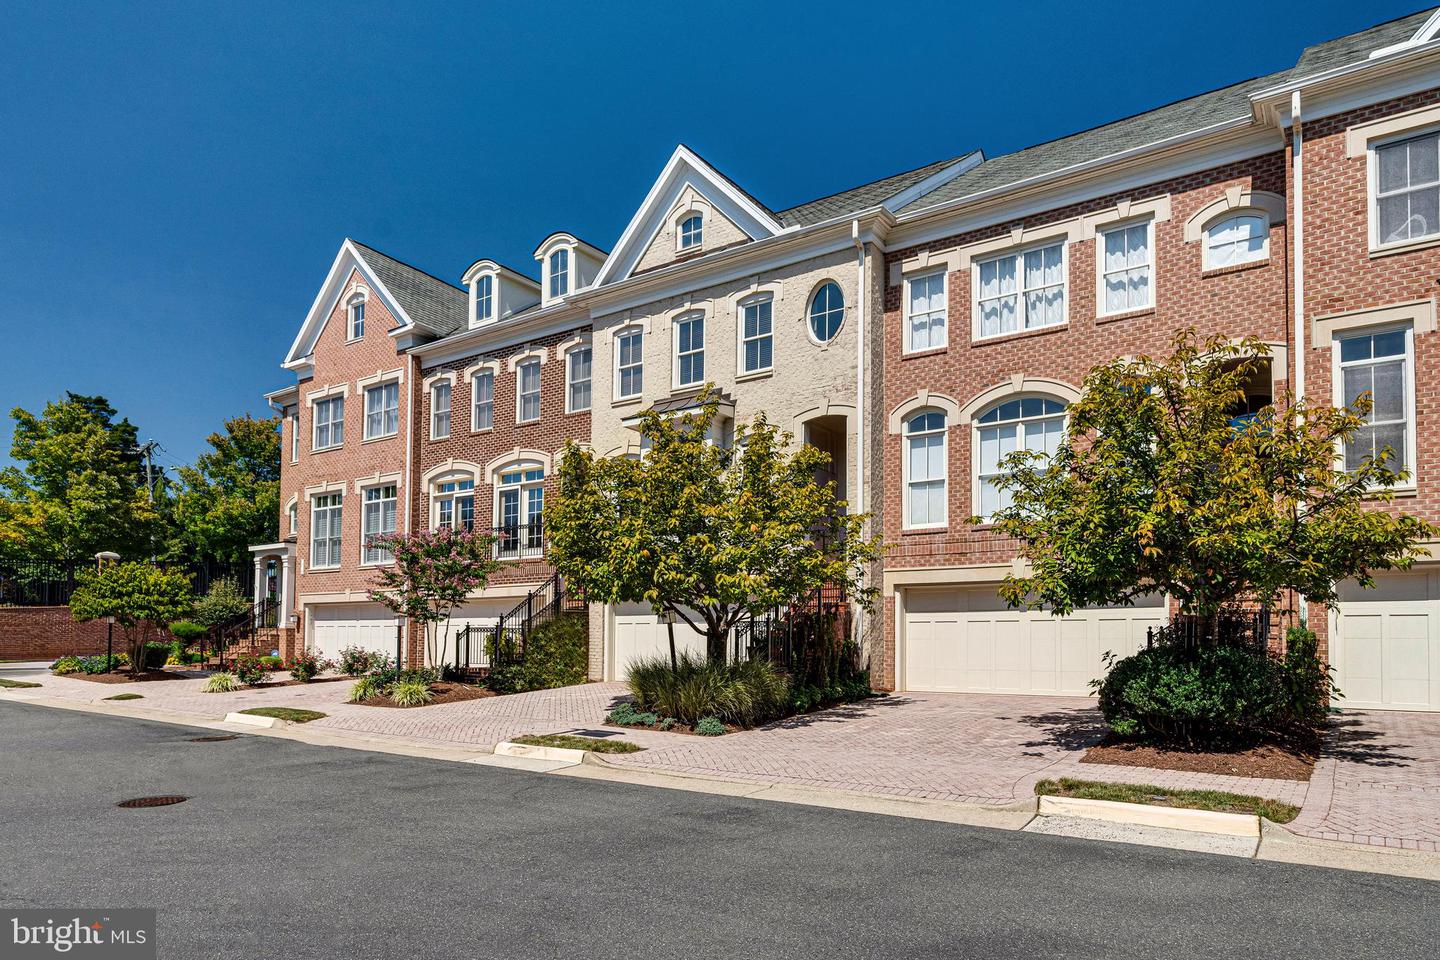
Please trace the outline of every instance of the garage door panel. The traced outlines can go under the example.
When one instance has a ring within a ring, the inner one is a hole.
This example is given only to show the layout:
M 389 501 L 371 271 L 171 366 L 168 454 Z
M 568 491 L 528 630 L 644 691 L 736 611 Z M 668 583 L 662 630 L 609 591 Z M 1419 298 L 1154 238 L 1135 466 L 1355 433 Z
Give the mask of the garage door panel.
M 1059 637 L 1063 624 L 1052 621 L 1031 623 L 1029 648 L 1030 664 L 1028 681 L 1025 685 L 1033 692 L 1048 693 L 1058 693 L 1059 657 Z
M 1342 706 L 1361 709 L 1440 710 L 1440 679 L 1436 675 L 1440 657 L 1440 596 L 1437 592 L 1436 573 L 1424 571 L 1377 577 L 1375 589 L 1363 589 L 1353 582 L 1340 585 L 1341 600 L 1334 623 L 1331 654 L 1343 698 L 1337 702 Z
M 655 616 L 647 604 L 626 604 L 616 607 L 613 623 L 613 662 L 607 667 L 613 680 L 623 680 L 628 676 L 630 664 L 638 660 L 660 656 L 669 657 L 669 635 L 667 626 Z M 674 628 L 677 654 L 686 652 L 703 657 L 707 651 L 705 634 L 696 631 L 683 621 L 678 621 Z

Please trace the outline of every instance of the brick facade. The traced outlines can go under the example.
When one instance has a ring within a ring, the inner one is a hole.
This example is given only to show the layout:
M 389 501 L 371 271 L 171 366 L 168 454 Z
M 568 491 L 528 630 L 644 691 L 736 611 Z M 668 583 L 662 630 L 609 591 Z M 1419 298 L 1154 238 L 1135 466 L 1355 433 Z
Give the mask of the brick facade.
M 68 606 L 52 607 L 0 607 L 0 661 L 39 660 L 50 661 L 62 656 L 104 653 L 106 649 L 107 624 L 101 620 L 82 622 L 75 621 Z M 124 637 L 118 631 L 114 641 L 117 652 L 124 649 Z

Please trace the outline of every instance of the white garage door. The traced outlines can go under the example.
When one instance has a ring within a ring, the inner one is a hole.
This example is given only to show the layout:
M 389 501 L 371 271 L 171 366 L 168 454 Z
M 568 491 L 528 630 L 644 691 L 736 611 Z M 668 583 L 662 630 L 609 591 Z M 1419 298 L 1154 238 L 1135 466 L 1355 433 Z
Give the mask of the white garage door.
M 324 658 L 338 659 L 340 649 L 352 646 L 394 655 L 396 647 L 396 628 L 394 616 L 377 604 L 336 604 L 310 607 L 312 622 L 312 644 L 317 653 Z
M 1332 618 L 1332 663 L 1343 698 L 1336 702 L 1342 707 L 1440 711 L 1440 572 L 1416 572 L 1376 576 L 1376 588 L 1365 590 L 1352 583 L 1340 585 L 1341 603 Z
M 453 665 L 456 661 L 456 647 L 464 630 L 472 625 L 478 628 L 492 626 L 519 603 L 521 598 L 510 597 L 469 603 L 455 609 L 452 615 L 448 635 L 444 637 L 441 663 Z M 469 665 L 474 666 L 488 666 L 488 653 L 482 634 L 477 630 L 468 639 Z M 462 650 L 461 663 L 465 663 L 465 654 Z
M 1056 618 L 1043 611 L 1009 610 L 992 588 L 925 588 L 906 591 L 902 689 L 922 691 L 1074 695 L 1090 695 L 1089 681 L 1101 677 L 1103 653 L 1111 651 L 1121 658 L 1144 647 L 1147 628 L 1160 626 L 1166 617 L 1163 597 L 1142 598 L 1132 607 L 1092 608 L 1075 611 L 1071 616 Z
M 669 644 L 667 628 L 645 604 L 622 604 L 615 608 L 613 617 L 612 654 L 606 667 L 609 680 L 624 680 L 628 675 L 629 665 L 638 659 L 669 655 Z M 692 630 L 684 621 L 678 621 L 674 628 L 677 653 L 688 650 L 703 657 L 706 650 L 705 635 Z

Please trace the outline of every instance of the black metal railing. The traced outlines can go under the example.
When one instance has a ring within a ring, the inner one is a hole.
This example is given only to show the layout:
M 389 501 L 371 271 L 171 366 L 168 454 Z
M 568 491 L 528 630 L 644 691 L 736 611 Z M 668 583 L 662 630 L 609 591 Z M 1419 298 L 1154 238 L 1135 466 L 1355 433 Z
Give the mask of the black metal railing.
M 1272 623 L 1271 611 L 1266 607 L 1251 611 L 1225 612 L 1208 619 L 1191 615 L 1177 614 L 1166 624 L 1158 628 L 1147 628 L 1147 648 L 1159 645 L 1192 650 L 1204 647 L 1241 647 L 1265 654 L 1269 646 Z
M 252 645 L 260 630 L 278 626 L 280 614 L 280 602 L 272 597 L 267 597 L 230 619 L 214 626 L 201 639 L 201 653 L 214 657 L 223 668 L 227 652 L 234 648 Z
M 49 561 L 26 561 L 18 563 L 0 565 L 0 606 L 66 606 L 76 587 L 76 567 L 71 564 Z
M 811 670 L 813 658 L 836 648 L 850 630 L 850 608 L 843 590 L 833 585 L 825 585 L 813 590 L 795 602 L 768 611 L 764 614 L 739 621 L 731 632 L 731 660 L 766 659 L 786 673 L 803 675 Z
M 465 672 L 492 669 L 514 664 L 524 659 L 528 636 L 537 628 L 566 613 L 579 613 L 586 609 L 585 600 L 568 588 L 558 571 L 529 593 L 513 608 L 491 625 L 469 625 L 456 633 L 455 650 L 455 669 Z
M 544 539 L 543 523 L 539 520 L 528 524 L 504 524 L 495 526 L 491 531 L 496 540 L 493 548 L 496 559 L 513 560 L 543 556 L 545 544 Z

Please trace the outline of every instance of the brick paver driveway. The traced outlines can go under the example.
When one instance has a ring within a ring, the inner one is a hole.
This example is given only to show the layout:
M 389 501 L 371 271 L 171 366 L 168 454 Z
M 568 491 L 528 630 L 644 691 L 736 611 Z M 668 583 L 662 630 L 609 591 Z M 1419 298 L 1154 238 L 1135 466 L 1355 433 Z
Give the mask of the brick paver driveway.
M 1435 851 L 1440 848 L 1440 714 L 1346 712 L 1340 716 L 1311 783 L 1182 773 L 1140 768 L 1078 763 L 1086 748 L 1102 736 L 1100 717 L 1092 699 L 948 694 L 897 694 L 718 738 L 608 729 L 648 748 L 641 753 L 611 756 L 610 762 L 630 768 L 715 776 L 752 782 L 817 786 L 886 795 L 944 799 L 998 805 L 1029 798 L 1038 779 L 1060 776 L 1185 788 L 1219 789 L 1283 800 L 1303 807 L 1293 829 L 1310 836 Z M 376 739 L 390 738 L 483 749 L 520 734 L 571 731 L 598 732 L 609 706 L 627 693 L 624 684 L 596 684 L 403 710 L 345 704 L 349 682 L 273 687 L 227 694 L 204 694 L 201 679 L 108 686 L 46 675 L 38 694 L 93 702 L 120 692 L 142 692 L 146 709 L 218 718 L 227 712 L 261 705 L 307 707 L 329 714 L 311 726 Z M 28 690 L 6 694 L 22 700 Z

